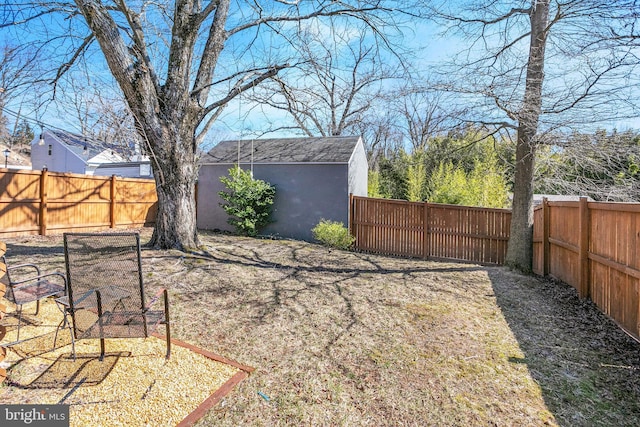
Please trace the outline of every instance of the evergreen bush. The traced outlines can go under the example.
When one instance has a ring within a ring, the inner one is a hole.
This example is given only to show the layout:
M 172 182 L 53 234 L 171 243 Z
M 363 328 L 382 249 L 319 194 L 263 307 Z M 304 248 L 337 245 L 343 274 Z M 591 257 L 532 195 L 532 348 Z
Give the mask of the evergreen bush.
M 256 236 L 260 230 L 271 222 L 271 212 L 275 196 L 275 187 L 262 180 L 254 179 L 250 171 L 243 170 L 236 166 L 229 170 L 229 176 L 220 178 L 221 182 L 226 186 L 228 191 L 222 191 L 217 194 L 226 202 L 219 204 L 229 216 L 228 223 L 235 227 L 237 233 L 248 236 Z

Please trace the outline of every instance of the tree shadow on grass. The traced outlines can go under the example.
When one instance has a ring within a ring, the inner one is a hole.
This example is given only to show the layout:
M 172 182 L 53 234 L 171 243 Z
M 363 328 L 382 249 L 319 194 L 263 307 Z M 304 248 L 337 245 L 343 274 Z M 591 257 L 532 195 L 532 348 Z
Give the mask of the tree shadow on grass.
M 7 243 L 7 256 L 10 257 L 36 255 L 47 256 L 64 255 L 64 250 L 62 244 L 62 240 L 60 235 L 60 242 L 43 242 L 41 246 L 25 244 L 13 243 Z
M 531 376 L 539 385 L 547 407 L 554 415 L 559 425 L 576 426 L 610 426 L 637 425 L 640 421 L 640 345 L 625 333 L 590 301 L 580 299 L 573 288 L 566 284 L 533 277 L 528 277 L 497 268 L 488 270 L 497 302 L 524 355 L 524 358 L 511 357 L 510 362 L 526 365 Z

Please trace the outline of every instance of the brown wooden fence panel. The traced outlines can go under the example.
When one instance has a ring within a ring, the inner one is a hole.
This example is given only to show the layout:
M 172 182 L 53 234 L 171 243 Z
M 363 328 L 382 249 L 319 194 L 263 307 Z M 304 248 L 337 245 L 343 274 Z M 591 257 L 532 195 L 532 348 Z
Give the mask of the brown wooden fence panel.
M 0 173 L 0 231 L 4 235 L 10 235 L 14 236 L 23 235 L 37 234 L 39 229 L 38 223 L 40 194 L 40 172 L 26 171 L 19 171 L 12 173 Z
M 423 256 L 424 222 L 424 212 L 421 205 L 397 200 L 370 199 L 358 197 L 352 197 L 352 229 L 357 241 L 356 246 L 362 251 L 387 254 L 392 253 L 396 255 L 419 257 Z
M 122 226 L 135 226 L 150 225 L 154 223 L 157 212 L 157 194 L 155 181 L 146 179 L 122 179 L 117 181 L 118 184 L 115 189 L 115 203 L 114 220 L 117 225 Z
M 154 180 L 105 177 L 42 171 L 0 171 L 0 236 L 5 237 L 73 231 L 92 231 L 110 228 L 152 225 L 155 221 L 157 209 L 157 198 Z
M 394 200 L 359 197 L 352 197 L 350 230 L 356 239 L 355 246 L 358 250 L 383 254 L 428 258 L 448 259 L 487 264 L 503 264 L 505 256 L 510 224 L 510 211 L 502 209 L 490 209 Z
M 579 263 L 579 241 L 580 235 L 579 228 L 579 206 L 578 202 L 562 203 L 557 202 L 549 205 L 551 205 L 549 224 L 549 262 L 550 274 L 556 278 L 578 288 L 580 276 Z
M 424 203 L 429 212 L 429 224 L 428 232 L 430 237 L 428 257 L 460 260 L 488 264 L 503 264 L 505 258 L 510 226 L 510 211 L 502 209 L 491 209 L 461 206 Z
M 544 209 L 543 205 L 540 205 L 534 209 L 533 243 L 533 250 L 532 271 L 536 274 L 543 276 L 547 274 L 544 267 L 544 226 L 543 228 Z
M 626 330 L 640 339 L 640 330 L 638 324 L 640 305 L 639 291 L 640 283 L 640 261 L 638 257 L 638 246 L 640 242 L 640 205 L 601 203 L 589 203 L 590 218 L 589 283 L 589 296 L 600 309 L 614 319 Z
M 110 224 L 109 216 L 110 200 L 110 178 L 72 174 L 62 174 L 56 175 L 50 174 L 47 183 L 47 230 L 54 233 L 73 230 L 78 231 L 88 231 L 99 229 L 109 228 Z
M 586 202 L 586 198 L 579 202 L 546 202 L 549 208 L 534 217 L 534 236 L 539 236 L 539 230 L 548 222 L 547 251 L 534 251 L 534 266 L 542 265 L 544 256 L 549 258 L 548 274 L 574 286 L 583 298 L 589 297 L 596 305 L 636 339 L 640 339 L 640 262 L 640 204 Z M 539 245 L 545 246 L 545 236 Z

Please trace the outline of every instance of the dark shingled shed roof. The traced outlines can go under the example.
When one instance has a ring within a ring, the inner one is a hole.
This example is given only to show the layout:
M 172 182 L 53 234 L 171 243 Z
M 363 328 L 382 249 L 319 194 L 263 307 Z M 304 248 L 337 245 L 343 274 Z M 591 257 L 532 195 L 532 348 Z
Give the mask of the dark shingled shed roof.
M 201 164 L 223 163 L 238 163 L 238 152 L 240 163 L 251 163 L 251 148 L 253 144 L 253 163 L 348 163 L 360 138 L 356 136 L 337 136 L 333 137 L 316 137 L 284 138 L 222 141 L 201 158 Z

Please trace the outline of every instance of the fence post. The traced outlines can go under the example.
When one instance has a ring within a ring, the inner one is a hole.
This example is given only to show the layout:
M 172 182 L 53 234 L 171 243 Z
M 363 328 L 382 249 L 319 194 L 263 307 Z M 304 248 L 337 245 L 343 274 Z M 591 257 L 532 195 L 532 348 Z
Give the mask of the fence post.
M 543 249 L 543 276 L 548 276 L 550 272 L 550 245 L 549 241 L 550 233 L 550 208 L 548 202 L 548 200 L 545 196 L 543 199 L 543 243 L 542 241 Z
M 353 227 L 354 205 L 354 197 L 353 193 L 349 193 L 349 201 L 348 222 L 348 229 L 351 235 L 351 236 L 355 237 L 355 231 Z
M 429 225 L 430 215 L 429 217 L 430 206 L 428 202 L 424 202 L 423 205 L 424 212 L 423 213 L 423 258 L 425 259 L 429 258 L 430 254 L 430 229 Z
M 47 192 L 46 190 L 48 174 L 48 170 L 45 166 L 42 170 L 40 178 L 40 201 L 39 214 L 40 220 L 39 235 L 45 236 L 47 232 Z
M 116 228 L 116 217 L 115 213 L 116 197 L 116 176 L 115 174 L 111 176 L 110 183 L 110 228 Z
M 586 298 L 590 296 L 590 284 L 589 253 L 589 232 L 590 230 L 588 205 L 586 197 L 580 197 L 579 206 L 579 272 L 579 287 L 578 287 L 581 298 Z

